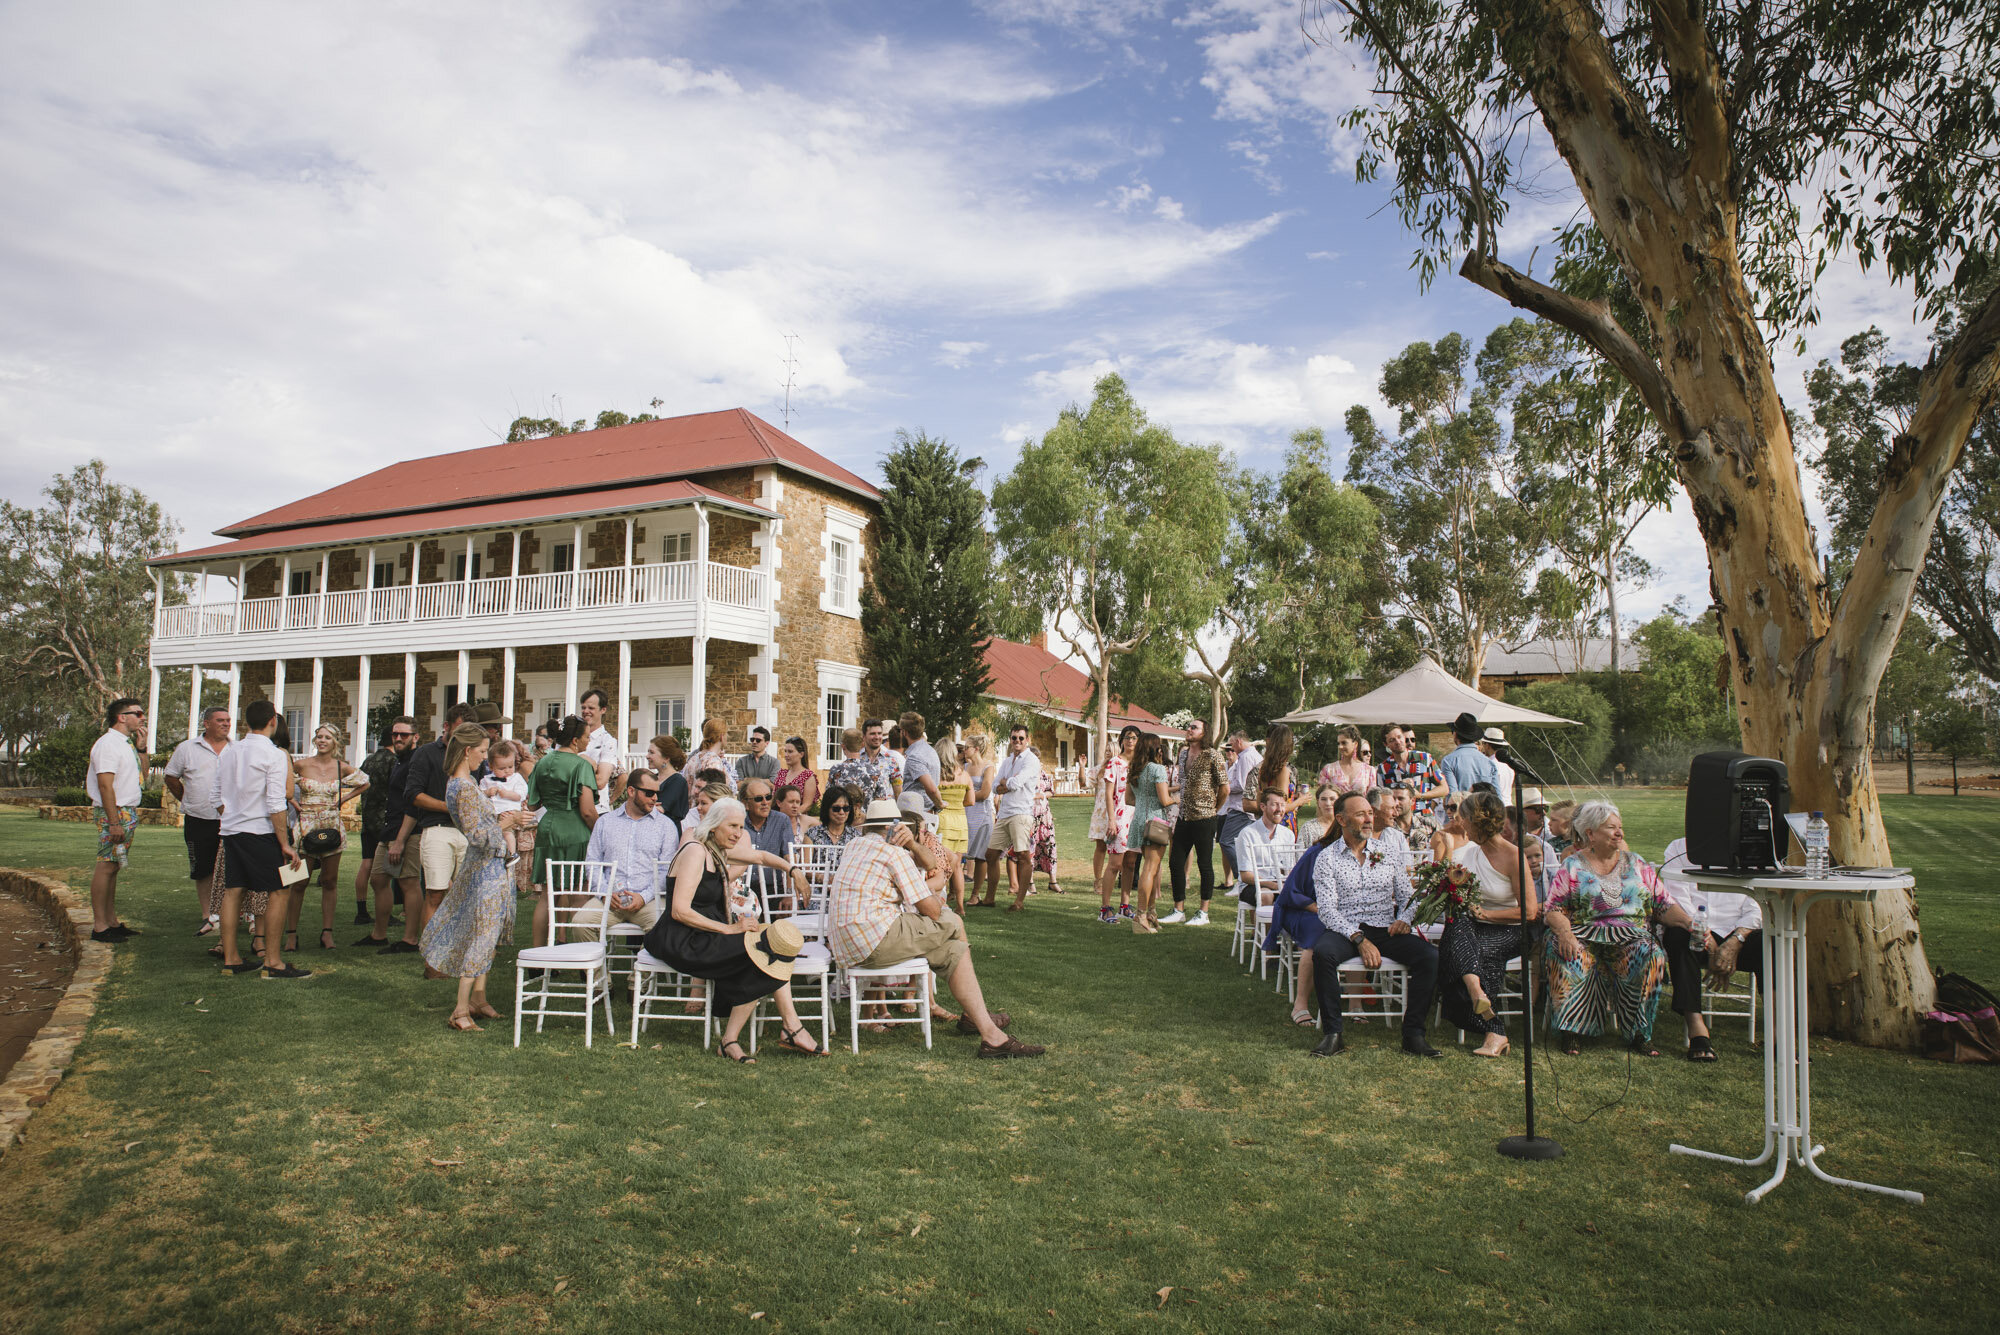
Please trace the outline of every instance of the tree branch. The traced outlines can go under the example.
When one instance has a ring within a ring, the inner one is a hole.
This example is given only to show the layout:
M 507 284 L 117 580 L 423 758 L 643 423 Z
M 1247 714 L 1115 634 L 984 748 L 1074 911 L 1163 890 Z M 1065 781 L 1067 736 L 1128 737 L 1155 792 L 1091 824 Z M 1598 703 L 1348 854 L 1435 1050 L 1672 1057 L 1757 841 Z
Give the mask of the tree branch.
M 1727 81 L 1709 46 L 1701 0 L 1651 0 L 1652 28 L 1659 42 L 1669 77 L 1669 83 L 1688 138 L 1688 172 L 1709 198 L 1729 198 L 1733 158 L 1728 117 L 1722 94 Z

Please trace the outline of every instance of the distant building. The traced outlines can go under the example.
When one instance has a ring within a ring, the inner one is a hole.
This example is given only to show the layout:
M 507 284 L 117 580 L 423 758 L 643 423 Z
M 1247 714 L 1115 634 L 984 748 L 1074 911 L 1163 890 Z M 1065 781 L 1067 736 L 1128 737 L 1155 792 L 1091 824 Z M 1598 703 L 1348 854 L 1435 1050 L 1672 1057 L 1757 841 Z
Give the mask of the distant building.
M 1032 717 L 1031 741 L 1045 765 L 1054 767 L 1063 780 L 1063 791 L 1074 791 L 1079 775 L 1079 760 L 1085 770 L 1094 770 L 1099 762 L 1094 752 L 1095 710 L 1085 711 L 1091 696 L 1091 681 L 1083 672 L 1046 649 L 1046 635 L 1038 635 L 1028 644 L 993 638 L 985 657 L 992 684 L 982 700 L 999 711 Z M 1108 722 L 1113 737 L 1129 724 L 1159 735 L 1168 731 L 1159 718 L 1148 710 L 1113 699 Z M 975 722 L 966 732 L 976 735 L 987 731 L 985 724 Z
M 1498 698 L 1509 688 L 1564 680 L 1579 672 L 1601 672 L 1610 670 L 1611 644 L 1609 637 L 1593 637 L 1582 640 L 1580 658 L 1577 640 L 1538 638 L 1511 648 L 1503 647 L 1488 650 L 1479 687 L 1484 694 Z M 1643 648 L 1629 639 L 1619 642 L 1620 671 L 1631 672 L 1643 667 L 1645 656 Z

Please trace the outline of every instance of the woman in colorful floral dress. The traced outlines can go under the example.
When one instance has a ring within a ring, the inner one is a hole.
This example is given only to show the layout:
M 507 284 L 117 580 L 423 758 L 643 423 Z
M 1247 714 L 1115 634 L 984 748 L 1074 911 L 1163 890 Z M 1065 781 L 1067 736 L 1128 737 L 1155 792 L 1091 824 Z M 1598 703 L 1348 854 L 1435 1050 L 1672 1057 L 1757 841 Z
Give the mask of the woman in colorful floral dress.
M 1624 847 L 1622 820 L 1616 807 L 1605 801 L 1589 801 L 1577 808 L 1573 823 L 1577 847 L 1550 876 L 1544 920 L 1549 929 L 1545 946 L 1551 1022 L 1559 1050 L 1572 1056 L 1580 1050 L 1580 1037 L 1599 1035 L 1613 1022 L 1624 1032 L 1633 1051 L 1652 1058 L 1660 1055 L 1651 1040 L 1661 984 L 1666 974 L 1666 958 L 1651 929 L 1659 920 L 1691 932 L 1696 929 L 1689 915 L 1671 899 L 1653 867 Z
M 1040 772 L 1036 793 L 1031 806 L 1032 830 L 1032 871 L 1045 874 L 1048 879 L 1048 888 L 1051 893 L 1060 894 L 1064 892 L 1056 878 L 1058 853 L 1051 803 L 1054 793 L 1054 780 L 1049 768 L 1043 767 Z
M 525 811 L 497 814 L 470 774 L 485 760 L 490 741 L 483 727 L 467 722 L 454 729 L 448 742 L 446 805 L 454 825 L 465 836 L 467 848 L 449 889 L 425 926 L 419 943 L 424 959 L 439 975 L 458 978 L 457 1000 L 447 1026 L 460 1031 L 480 1030 L 475 1018 L 501 1018 L 486 998 L 486 979 L 501 940 L 511 938 L 516 896 L 505 864 L 509 851 L 506 833 L 526 823 Z
M 1100 922 L 1113 923 L 1132 916 L 1125 869 L 1131 813 L 1127 789 L 1131 758 L 1137 748 L 1140 730 L 1128 724 L 1119 734 L 1118 751 L 1102 769 L 1093 815 L 1093 839 L 1098 840 L 1099 860 L 1096 883 L 1100 898 Z M 1103 810 L 1106 817 L 1102 835 L 1096 833 L 1098 810 Z M 1111 908 L 1111 893 L 1114 883 L 1119 890 L 1119 908 Z

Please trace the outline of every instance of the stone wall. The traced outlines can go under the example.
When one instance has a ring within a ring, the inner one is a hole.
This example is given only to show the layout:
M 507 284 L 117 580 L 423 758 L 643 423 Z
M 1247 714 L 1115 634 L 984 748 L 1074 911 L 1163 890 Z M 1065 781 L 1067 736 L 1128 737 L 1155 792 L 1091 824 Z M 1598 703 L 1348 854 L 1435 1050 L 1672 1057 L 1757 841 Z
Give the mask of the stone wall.
M 90 940 L 91 918 L 86 896 L 79 896 L 51 878 L 16 869 L 0 869 L 0 892 L 13 894 L 39 906 L 49 916 L 76 963 L 66 991 L 24 1054 L 0 1084 L 0 1155 L 24 1136 L 29 1117 L 49 1100 L 67 1069 L 94 1013 L 98 991 L 112 963 L 112 947 Z

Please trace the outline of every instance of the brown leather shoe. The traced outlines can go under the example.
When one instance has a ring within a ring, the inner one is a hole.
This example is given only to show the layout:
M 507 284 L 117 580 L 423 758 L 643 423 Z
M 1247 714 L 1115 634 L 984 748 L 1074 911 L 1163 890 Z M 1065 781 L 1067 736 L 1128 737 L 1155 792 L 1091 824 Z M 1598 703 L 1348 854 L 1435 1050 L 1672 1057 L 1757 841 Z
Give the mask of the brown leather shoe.
M 1025 1044 L 1010 1036 L 1004 1043 L 996 1046 L 982 1042 L 977 1055 L 983 1059 L 1002 1059 L 1036 1057 L 1044 1054 L 1045 1050 L 1043 1046 Z
M 968 1018 L 961 1017 L 957 1020 L 956 1027 L 958 1033 L 965 1036 L 977 1036 L 980 1032 L 977 1026 Z M 988 1015 L 994 1026 L 1003 1031 L 1009 1028 L 1011 1021 L 1009 1014 L 1003 1011 L 991 1011 Z

